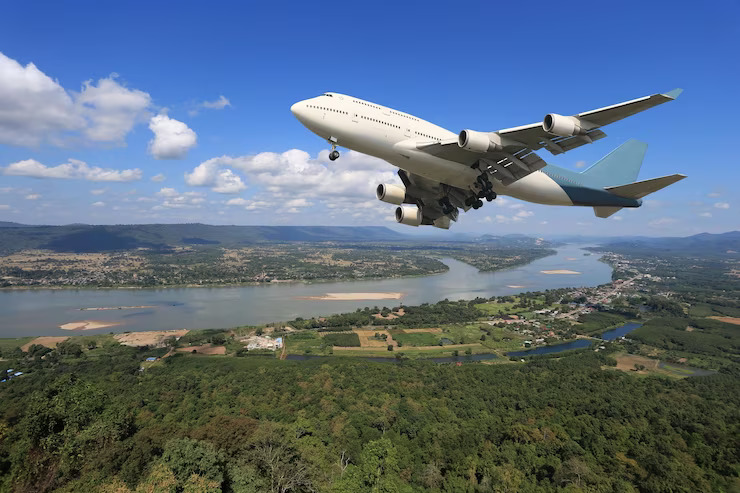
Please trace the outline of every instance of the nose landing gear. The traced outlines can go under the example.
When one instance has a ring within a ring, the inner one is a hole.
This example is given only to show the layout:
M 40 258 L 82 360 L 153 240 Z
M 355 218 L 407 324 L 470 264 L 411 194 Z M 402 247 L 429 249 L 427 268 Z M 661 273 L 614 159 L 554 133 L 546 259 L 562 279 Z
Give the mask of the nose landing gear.
M 333 161 L 337 160 L 340 156 L 340 154 L 338 150 L 337 152 L 336 146 L 336 142 L 332 141 L 334 140 L 328 140 L 331 145 L 331 149 L 332 149 L 329 155 L 329 160 Z

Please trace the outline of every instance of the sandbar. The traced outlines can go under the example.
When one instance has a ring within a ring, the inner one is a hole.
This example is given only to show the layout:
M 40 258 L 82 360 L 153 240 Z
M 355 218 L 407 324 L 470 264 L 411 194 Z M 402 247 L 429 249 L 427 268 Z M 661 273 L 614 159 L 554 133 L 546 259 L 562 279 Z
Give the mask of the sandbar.
M 562 274 L 577 275 L 581 274 L 581 272 L 573 271 L 571 270 L 560 269 L 556 270 L 542 270 L 541 273 L 546 274 Z
M 156 306 L 143 305 L 139 306 L 129 306 L 107 307 L 98 307 L 80 308 L 81 311 L 97 311 L 118 310 L 139 309 L 152 308 L 156 308 Z
M 398 292 L 361 292 L 359 293 L 327 293 L 321 296 L 316 296 L 302 297 L 298 299 L 326 301 L 353 301 L 376 300 L 396 300 L 401 298 L 405 294 Z
M 92 330 L 105 328 L 115 326 L 120 324 L 116 322 L 97 321 L 91 320 L 84 320 L 80 321 L 72 322 L 60 325 L 59 327 L 64 330 Z

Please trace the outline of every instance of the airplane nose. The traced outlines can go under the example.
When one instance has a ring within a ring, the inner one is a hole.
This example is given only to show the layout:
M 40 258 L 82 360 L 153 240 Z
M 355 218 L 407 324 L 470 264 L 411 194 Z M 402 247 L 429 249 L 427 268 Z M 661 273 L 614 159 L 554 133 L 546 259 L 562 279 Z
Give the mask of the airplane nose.
M 303 114 L 305 108 L 305 104 L 301 101 L 298 102 L 292 105 L 290 109 L 293 115 L 300 120 Z

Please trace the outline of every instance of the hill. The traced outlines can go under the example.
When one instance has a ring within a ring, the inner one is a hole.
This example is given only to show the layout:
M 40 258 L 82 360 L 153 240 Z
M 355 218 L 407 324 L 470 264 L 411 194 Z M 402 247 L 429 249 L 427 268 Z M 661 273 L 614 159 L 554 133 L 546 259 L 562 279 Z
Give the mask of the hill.
M 17 225 L 13 223 L 4 223 L 6 228 L 0 238 L 0 254 L 27 249 L 47 249 L 59 252 L 97 252 L 146 248 L 158 250 L 168 250 L 175 246 L 194 245 L 210 245 L 233 246 L 266 242 L 383 241 L 396 241 L 406 239 L 405 235 L 384 227 L 283 226 L 217 226 L 201 224 L 168 224 L 96 226 L 86 225 L 42 226 Z
M 687 237 L 641 238 L 633 238 L 626 240 L 607 241 L 601 246 L 617 253 L 627 253 L 645 255 L 663 255 L 694 256 L 710 256 L 728 258 L 740 258 L 740 231 L 732 231 L 725 233 L 717 234 L 703 233 Z

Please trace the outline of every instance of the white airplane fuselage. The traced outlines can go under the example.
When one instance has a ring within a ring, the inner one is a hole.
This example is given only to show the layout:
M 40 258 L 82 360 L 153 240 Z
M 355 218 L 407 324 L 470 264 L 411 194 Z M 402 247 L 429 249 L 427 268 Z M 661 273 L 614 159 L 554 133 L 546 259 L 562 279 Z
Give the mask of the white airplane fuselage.
M 465 190 L 473 189 L 480 172 L 468 166 L 432 155 L 417 149 L 417 144 L 443 141 L 457 138 L 457 134 L 425 120 L 397 110 L 349 96 L 335 93 L 326 93 L 320 96 L 295 103 L 290 109 L 301 123 L 314 133 L 331 143 L 382 159 L 399 168 L 432 180 Z M 543 171 L 536 171 L 507 186 L 495 181 L 493 186 L 496 193 L 535 203 L 550 205 L 575 205 L 561 186 Z

